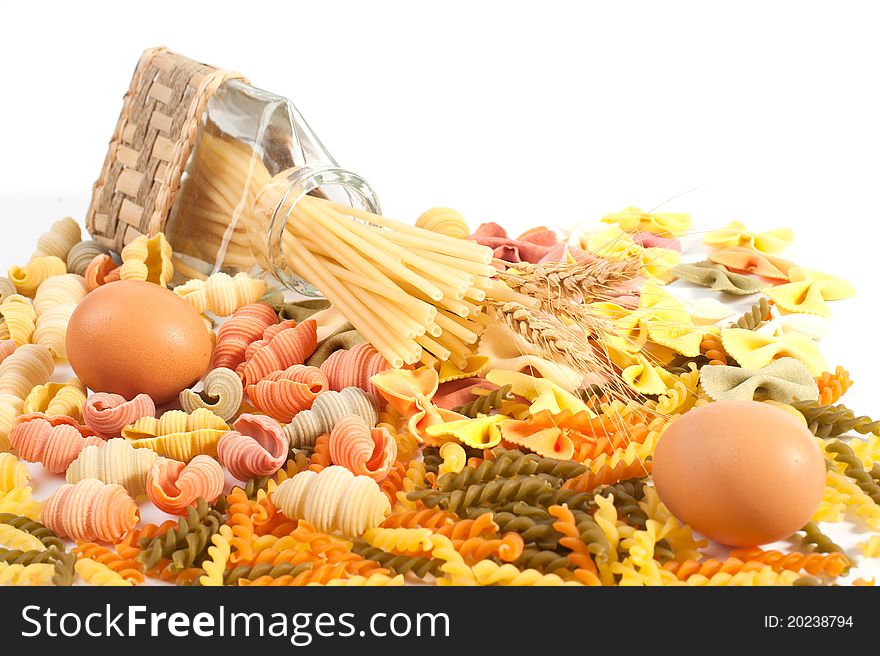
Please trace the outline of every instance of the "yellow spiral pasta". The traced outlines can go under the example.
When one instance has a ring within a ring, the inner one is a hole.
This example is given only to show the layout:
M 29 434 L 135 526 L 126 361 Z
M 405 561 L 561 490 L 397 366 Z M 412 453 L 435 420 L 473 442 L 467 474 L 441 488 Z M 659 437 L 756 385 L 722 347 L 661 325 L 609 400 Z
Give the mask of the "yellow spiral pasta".
M 132 497 L 138 497 L 146 494 L 147 477 L 151 466 L 160 457 L 151 449 L 135 449 L 129 441 L 117 438 L 109 440 L 104 444 L 86 446 L 68 468 L 66 474 L 67 483 L 76 483 L 87 478 L 97 479 L 107 484 L 117 484 L 125 488 Z
M 206 280 L 193 279 L 182 285 L 175 288 L 174 292 L 186 300 L 195 310 L 201 314 L 208 312 L 218 316 L 229 316 L 241 307 L 256 302 L 266 293 L 268 286 L 265 281 L 252 278 L 245 273 L 239 273 L 232 277 L 227 274 L 220 272 L 212 275 Z
M 403 575 L 399 575 L 391 577 L 387 575 L 375 573 L 368 576 L 356 575 L 349 578 L 345 578 L 331 579 L 325 583 L 315 582 L 309 583 L 308 586 L 331 586 L 354 587 L 362 587 L 367 586 L 372 587 L 379 586 L 383 587 L 388 586 L 405 586 L 405 581 Z
M 456 473 L 461 472 L 467 462 L 467 454 L 461 445 L 453 442 L 446 442 L 440 448 L 440 456 L 444 459 L 440 465 L 438 471 L 438 476 L 451 472 Z
M 65 262 L 56 256 L 34 257 L 27 265 L 11 267 L 8 271 L 9 280 L 14 284 L 19 294 L 32 298 L 34 297 L 39 287 L 50 277 L 67 273 Z
M 36 550 L 41 551 L 45 550 L 45 545 L 36 537 L 27 532 L 7 524 L 0 524 L 0 545 L 8 549 L 12 549 L 24 551 Z
M 11 450 L 11 444 L 8 437 L 16 418 L 22 414 L 22 409 L 23 401 L 19 397 L 6 393 L 0 393 L 0 452 L 5 452 Z
M 19 294 L 15 294 L 6 298 L 0 305 L 0 314 L 3 318 L 11 340 L 18 346 L 31 342 L 36 326 L 37 315 L 31 301 L 26 297 Z
M 471 566 L 477 585 L 514 586 L 518 587 L 527 586 L 565 586 L 570 585 L 581 586 L 581 582 L 564 580 L 556 574 L 544 574 L 534 569 L 525 569 L 521 570 L 510 564 L 501 565 L 491 560 L 482 560 Z
M 374 480 L 366 476 L 356 476 L 347 469 L 339 466 L 328 466 L 319 473 L 304 471 L 281 483 L 272 495 L 272 501 L 289 519 L 304 519 L 314 525 L 315 529 L 322 532 L 341 532 L 349 536 L 359 536 L 367 529 L 378 526 L 390 511 L 390 503 Z
M 39 563 L 28 565 L 14 564 L 12 565 L 5 563 L 0 563 L 0 585 L 23 586 L 47 586 L 52 584 L 52 580 L 55 575 L 55 566 L 51 563 Z
M 132 582 L 124 578 L 119 574 L 104 564 L 87 558 L 82 558 L 76 561 L 75 569 L 76 573 L 87 583 L 93 586 L 133 586 Z
M 166 287 L 174 276 L 173 257 L 173 250 L 162 232 L 152 237 L 142 236 L 137 238 L 122 249 L 121 256 L 123 264 L 120 269 L 120 279 L 125 280 L 132 280 L 145 281 Z
M 202 564 L 202 569 L 206 572 L 199 580 L 200 586 L 222 586 L 224 582 L 224 575 L 231 552 L 232 528 L 225 525 L 220 527 L 220 531 L 212 536 L 212 546 L 208 548 L 208 557 Z
M 12 454 L 3 452 L 0 455 L 0 493 L 4 494 L 15 488 L 22 487 L 28 484 L 29 477 L 27 467 L 21 460 Z
M 417 227 L 454 238 L 465 239 L 471 234 L 468 226 L 463 216 L 457 211 L 453 209 L 444 207 L 436 207 L 428 210 L 419 216 L 415 224 Z
M 868 558 L 880 558 L 880 535 L 874 534 L 867 541 L 859 542 L 857 545 L 863 555 Z
M 80 423 L 82 422 L 82 408 L 87 399 L 87 390 L 84 384 L 76 377 L 71 377 L 65 384 L 55 383 L 49 383 L 34 387 L 25 399 L 22 410 L 22 414 L 41 413 L 51 416 L 57 416 L 61 415 L 69 417 Z
M 42 284 L 34 297 L 33 306 L 38 318 L 45 312 L 60 305 L 71 304 L 75 305 L 82 301 L 89 292 L 84 277 L 75 274 L 68 273 L 51 277 Z
M 72 247 L 82 240 L 82 232 L 79 224 L 72 217 L 65 217 L 53 223 L 49 231 L 40 236 L 35 250 L 32 257 L 41 257 L 52 256 L 65 260 Z
M 0 363 L 0 395 L 9 394 L 24 400 L 35 386 L 46 383 L 54 370 L 54 359 L 51 352 L 43 346 L 31 344 L 25 344 Z
M 135 440 L 209 429 L 224 431 L 228 431 L 230 427 L 225 421 L 209 410 L 204 408 L 197 408 L 191 413 L 176 410 L 166 412 L 158 419 L 152 416 L 146 416 L 124 427 L 121 434 L 125 438 Z

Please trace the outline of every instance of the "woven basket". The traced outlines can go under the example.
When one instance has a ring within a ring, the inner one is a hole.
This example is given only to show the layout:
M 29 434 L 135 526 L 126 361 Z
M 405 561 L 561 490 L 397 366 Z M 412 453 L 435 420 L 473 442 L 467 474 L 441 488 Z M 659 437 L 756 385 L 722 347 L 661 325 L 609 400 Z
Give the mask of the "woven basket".
M 98 180 L 94 183 L 92 199 L 87 216 L 87 228 L 98 242 L 117 252 L 140 235 L 151 236 L 164 229 L 197 135 L 202 115 L 209 99 L 222 83 L 233 78 L 244 79 L 241 75 L 197 62 L 160 47 L 144 51 L 136 68 Z

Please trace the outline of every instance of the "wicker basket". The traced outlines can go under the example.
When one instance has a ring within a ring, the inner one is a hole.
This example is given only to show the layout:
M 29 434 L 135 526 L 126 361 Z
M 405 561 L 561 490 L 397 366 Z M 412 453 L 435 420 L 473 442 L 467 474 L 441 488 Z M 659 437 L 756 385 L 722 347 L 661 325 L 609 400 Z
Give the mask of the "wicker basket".
M 197 62 L 160 47 L 145 51 L 138 62 L 100 175 L 94 185 L 92 198 L 87 217 L 87 229 L 101 244 L 117 252 L 138 236 L 154 234 L 164 229 L 197 135 L 202 114 L 211 96 L 224 81 L 234 78 L 244 79 L 241 75 Z

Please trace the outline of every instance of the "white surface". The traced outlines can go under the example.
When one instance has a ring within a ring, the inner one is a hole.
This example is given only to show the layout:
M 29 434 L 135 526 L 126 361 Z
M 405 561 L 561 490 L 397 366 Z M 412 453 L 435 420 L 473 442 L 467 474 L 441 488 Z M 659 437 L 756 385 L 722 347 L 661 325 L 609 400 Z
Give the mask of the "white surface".
M 786 256 L 804 265 L 848 277 L 860 291 L 857 299 L 834 304 L 830 336 L 821 345 L 830 363 L 847 365 L 857 383 L 846 402 L 858 412 L 880 414 L 876 399 L 880 355 L 876 347 L 878 207 L 876 192 L 880 171 L 880 100 L 874 80 L 880 48 L 869 3 L 739 2 L 727 9 L 701 2 L 541 3 L 447 1 L 432 7 L 403 2 L 266 3 L 184 3 L 155 0 L 148 9 L 111 3 L 87 11 L 77 4 L 46 2 L 5 8 L 0 60 L 5 62 L 0 110 L 3 143 L 0 161 L 0 269 L 27 259 L 40 232 L 65 213 L 82 219 L 137 58 L 144 48 L 164 44 L 195 58 L 242 71 L 257 85 L 292 98 L 341 164 L 362 174 L 376 187 L 387 215 L 412 221 L 423 209 L 441 204 L 459 208 L 473 225 L 493 219 L 515 232 L 540 223 L 560 228 L 632 205 L 692 212 L 697 230 L 710 230 L 736 219 L 755 229 L 792 226 L 799 242 Z M 844 535 L 831 526 L 832 536 L 851 544 L 864 536 Z M 880 567 L 870 562 L 859 572 L 880 576 Z

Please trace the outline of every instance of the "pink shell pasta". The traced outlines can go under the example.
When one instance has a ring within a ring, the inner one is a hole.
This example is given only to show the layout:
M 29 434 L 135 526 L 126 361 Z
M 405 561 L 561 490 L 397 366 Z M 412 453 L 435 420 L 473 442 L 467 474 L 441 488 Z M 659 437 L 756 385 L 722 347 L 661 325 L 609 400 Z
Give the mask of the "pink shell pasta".
M 200 496 L 212 504 L 223 491 L 224 473 L 217 461 L 206 455 L 198 455 L 187 464 L 165 458 L 158 458 L 151 466 L 147 476 L 147 494 L 151 502 L 159 509 L 167 513 L 181 515 L 186 513 L 187 508 L 194 505 Z
M 118 541 L 137 524 L 139 517 L 138 508 L 135 502 L 122 486 L 114 484 L 106 484 L 96 479 L 87 478 L 75 484 L 64 484 L 45 501 L 42 509 L 41 520 L 43 524 L 60 536 L 80 541 L 96 541 L 109 542 Z
M 278 318 L 271 306 L 261 303 L 256 303 L 244 306 L 236 311 L 229 320 L 222 324 L 218 332 L 217 343 L 213 357 L 211 368 L 228 368 L 234 370 L 245 361 L 245 354 L 249 345 L 262 338 L 266 329 L 278 323 Z
M 347 387 L 358 387 L 375 395 L 377 391 L 370 381 L 371 377 L 380 372 L 391 368 L 390 364 L 370 343 L 362 343 L 354 346 L 350 349 L 337 351 L 330 355 L 320 368 L 327 378 L 330 390 L 339 391 Z
M 108 254 L 99 254 L 88 265 L 83 274 L 88 290 L 93 291 L 103 285 L 120 279 L 120 268 Z
M 386 477 L 394 465 L 397 455 L 397 442 L 385 427 L 372 428 L 359 416 L 353 415 L 344 418 L 336 424 L 330 434 L 329 446 L 332 463 L 346 468 L 356 475 L 365 475 L 379 482 Z
M 287 322 L 270 327 L 265 331 L 263 339 L 252 344 L 248 348 L 245 362 L 236 369 L 246 386 L 255 384 L 274 371 L 284 370 L 295 364 L 303 364 L 317 347 L 317 323 L 313 320 L 308 320 L 301 323 Z
M 310 409 L 317 395 L 328 389 L 328 382 L 321 370 L 315 367 L 297 364 L 282 371 L 273 372 L 254 385 L 249 385 L 246 391 L 251 402 L 259 409 L 280 422 L 287 423 L 300 411 Z
M 29 462 L 40 462 L 50 473 L 64 473 L 85 447 L 91 445 L 99 445 L 105 443 L 102 439 L 92 434 L 90 430 L 77 424 L 74 420 L 64 416 L 50 417 L 40 413 L 33 413 L 19 418 L 9 434 L 9 441 L 21 458 Z
M 155 406 L 151 398 L 145 394 L 140 394 L 129 402 L 121 395 L 106 393 L 96 393 L 88 398 L 83 408 L 84 423 L 97 434 L 106 439 L 120 436 L 123 427 L 134 422 L 143 417 L 155 414 Z
M 282 427 L 272 418 L 260 415 L 242 414 L 233 426 L 234 430 L 226 433 L 221 437 L 217 447 L 218 458 L 234 477 L 244 481 L 252 478 L 271 475 L 280 469 L 286 460 L 289 448 L 289 443 L 283 432 Z

